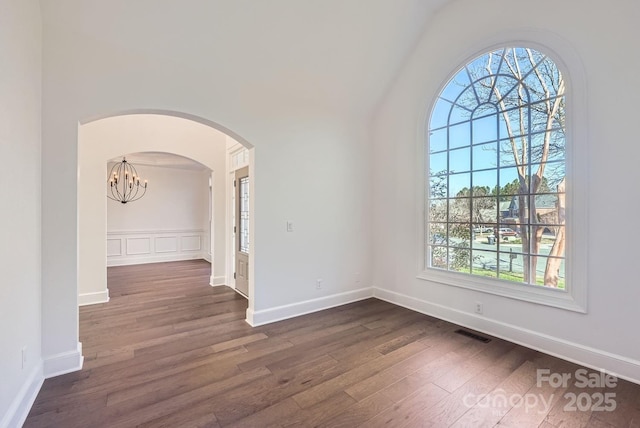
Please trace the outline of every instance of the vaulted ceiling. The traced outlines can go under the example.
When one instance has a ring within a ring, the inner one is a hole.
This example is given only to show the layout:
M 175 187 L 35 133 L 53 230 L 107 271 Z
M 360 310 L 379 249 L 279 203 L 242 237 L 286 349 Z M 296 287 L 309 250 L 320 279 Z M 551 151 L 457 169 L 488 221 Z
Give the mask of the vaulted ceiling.
M 142 57 L 163 64 L 169 63 L 209 75 L 221 96 L 236 96 L 260 103 L 262 109 L 275 100 L 280 103 L 301 102 L 317 106 L 318 110 L 368 117 L 413 48 L 429 19 L 446 0 L 41 0 L 45 28 L 56 28 L 56 33 L 83 40 L 86 51 L 79 54 L 101 68 L 101 52 L 120 52 L 122 59 L 122 73 L 136 72 L 128 69 L 127 57 Z

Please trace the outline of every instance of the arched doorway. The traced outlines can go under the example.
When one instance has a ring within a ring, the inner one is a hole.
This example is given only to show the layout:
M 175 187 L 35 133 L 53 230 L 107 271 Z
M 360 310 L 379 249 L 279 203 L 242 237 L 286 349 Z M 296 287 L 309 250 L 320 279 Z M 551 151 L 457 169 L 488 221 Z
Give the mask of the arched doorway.
M 107 245 L 105 245 L 106 227 L 106 199 L 104 193 L 95 189 L 104 189 L 106 178 L 106 162 L 123 154 L 135 152 L 158 152 L 171 153 L 195 160 L 212 171 L 211 180 L 214 194 L 224 195 L 227 187 L 227 146 L 240 144 L 251 151 L 253 147 L 224 128 L 207 120 L 176 112 L 137 111 L 93 119 L 80 125 L 78 131 L 78 296 L 80 304 L 108 302 L 108 291 L 106 280 Z M 212 244 L 213 256 L 211 285 L 229 284 L 228 278 L 234 274 L 227 269 L 227 244 L 230 231 L 228 216 L 227 197 L 221 196 L 215 205 L 211 216 L 215 217 Z M 251 275 L 248 294 L 249 310 L 253 309 L 253 275 Z M 253 253 L 249 269 L 253 270 Z M 254 169 L 251 161 L 248 168 Z M 253 228 L 248 231 L 253 236 Z

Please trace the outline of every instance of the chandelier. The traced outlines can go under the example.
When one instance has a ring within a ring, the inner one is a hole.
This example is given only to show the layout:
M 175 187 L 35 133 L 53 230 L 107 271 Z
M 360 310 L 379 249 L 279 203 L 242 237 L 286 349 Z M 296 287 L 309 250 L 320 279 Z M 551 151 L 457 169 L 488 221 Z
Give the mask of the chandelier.
M 147 185 L 147 179 L 141 185 L 141 180 L 134 166 L 123 157 L 122 161 L 113 166 L 109 174 L 109 185 L 111 195 L 107 194 L 107 198 L 124 203 L 135 201 L 141 198 L 146 193 Z

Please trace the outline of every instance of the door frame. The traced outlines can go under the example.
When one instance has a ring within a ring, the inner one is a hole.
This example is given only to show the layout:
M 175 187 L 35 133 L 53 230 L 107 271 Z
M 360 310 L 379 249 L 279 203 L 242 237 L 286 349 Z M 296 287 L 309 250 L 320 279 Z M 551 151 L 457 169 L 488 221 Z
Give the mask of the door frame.
M 234 243 L 235 247 L 234 258 L 235 258 L 234 269 L 235 291 L 248 298 L 249 294 L 248 284 L 249 280 L 249 270 L 251 242 L 249 241 L 247 252 L 240 250 L 242 228 L 241 211 L 243 197 L 241 193 L 241 182 L 246 179 L 249 191 L 247 196 L 249 200 L 253 190 L 250 185 L 249 167 L 247 166 L 235 170 L 234 179 L 234 195 L 235 199 L 234 206 Z M 251 227 L 251 219 L 249 213 L 251 207 L 249 205 L 247 213 L 249 220 L 246 231 L 248 239 L 248 233 Z M 241 280 L 242 275 L 241 271 L 244 271 L 246 276 L 246 283 Z M 247 262 L 242 270 L 241 259 Z M 239 283 L 244 286 L 239 287 Z
M 249 196 L 249 214 L 251 220 L 249 226 L 250 245 L 249 254 L 249 277 L 248 298 L 249 306 L 247 310 L 247 320 L 251 320 L 254 309 L 254 294 L 255 290 L 254 281 L 255 239 L 255 205 L 254 148 L 248 149 L 239 143 L 235 142 L 228 145 L 226 162 L 227 166 L 227 191 L 226 200 L 227 210 L 226 239 L 227 251 L 226 282 L 227 286 L 236 290 L 236 282 L 234 278 L 235 266 L 235 252 L 236 234 L 234 233 L 235 219 L 235 203 L 236 205 L 234 183 L 236 170 L 241 169 L 245 167 L 249 167 L 249 185 L 251 190 Z

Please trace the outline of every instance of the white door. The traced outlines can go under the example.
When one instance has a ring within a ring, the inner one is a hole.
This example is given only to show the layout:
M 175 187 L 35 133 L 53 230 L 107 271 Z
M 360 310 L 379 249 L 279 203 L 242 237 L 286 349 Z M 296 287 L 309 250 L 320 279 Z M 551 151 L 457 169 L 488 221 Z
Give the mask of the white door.
M 236 170 L 234 183 L 236 196 L 235 213 L 236 224 L 235 225 L 236 248 L 235 261 L 235 286 L 237 291 L 248 297 L 248 291 L 249 271 L 248 267 L 249 263 L 249 198 L 249 174 L 248 167 Z

